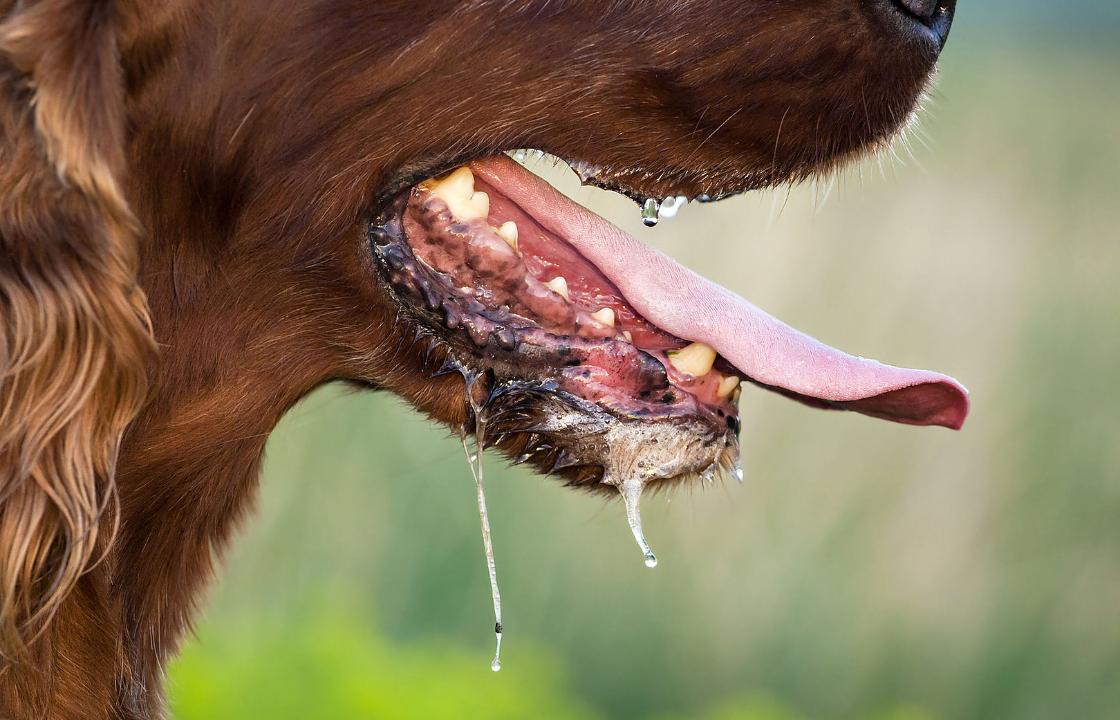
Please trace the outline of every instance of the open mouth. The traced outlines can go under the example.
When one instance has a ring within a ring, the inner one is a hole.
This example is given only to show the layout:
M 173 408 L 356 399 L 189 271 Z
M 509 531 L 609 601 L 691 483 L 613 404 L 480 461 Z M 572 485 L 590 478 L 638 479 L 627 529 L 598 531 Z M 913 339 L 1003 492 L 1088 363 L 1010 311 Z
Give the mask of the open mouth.
M 968 411 L 968 392 L 953 378 L 933 372 L 892 367 L 833 349 L 777 320 L 734 293 L 694 273 L 566 197 L 518 163 L 503 155 L 478 160 L 424 181 L 397 196 L 371 227 L 371 240 L 387 286 L 404 313 L 465 375 L 487 378 L 488 388 L 472 406 L 489 410 L 492 436 L 529 435 L 517 449 L 547 472 L 576 467 L 577 482 L 620 485 L 633 476 L 645 483 L 707 473 L 737 465 L 740 383 L 746 381 L 819 408 L 849 410 L 902 423 L 960 428 Z

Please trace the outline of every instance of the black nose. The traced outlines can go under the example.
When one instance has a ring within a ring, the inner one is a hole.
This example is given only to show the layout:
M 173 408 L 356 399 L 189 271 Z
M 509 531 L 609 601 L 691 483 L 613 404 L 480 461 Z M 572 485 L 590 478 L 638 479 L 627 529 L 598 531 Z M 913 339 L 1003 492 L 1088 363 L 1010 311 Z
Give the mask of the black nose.
M 894 6 L 896 13 L 900 13 L 917 31 L 936 42 L 938 46 L 943 48 L 948 37 L 953 21 L 957 0 L 889 0 Z

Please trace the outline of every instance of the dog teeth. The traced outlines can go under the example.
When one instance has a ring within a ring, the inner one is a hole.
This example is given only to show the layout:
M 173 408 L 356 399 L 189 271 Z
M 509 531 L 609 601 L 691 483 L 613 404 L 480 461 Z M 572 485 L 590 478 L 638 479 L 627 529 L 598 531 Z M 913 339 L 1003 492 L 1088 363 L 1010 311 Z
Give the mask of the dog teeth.
M 446 201 L 453 200 L 468 200 L 474 193 L 474 174 L 467 166 L 462 166 L 445 175 L 428 181 L 424 184 L 431 192 Z
M 547 287 L 557 294 L 561 296 L 566 300 L 570 301 L 570 297 L 566 279 L 562 276 L 558 276 L 546 283 Z
M 613 327 L 615 326 L 615 311 L 611 308 L 607 307 L 590 314 L 590 317 L 606 326 Z
M 496 232 L 502 239 L 506 241 L 515 252 L 518 251 L 518 229 L 514 221 L 507 221 L 498 228 Z
M 682 349 L 668 353 L 668 359 L 675 369 L 682 373 L 696 377 L 702 377 L 712 370 L 716 356 L 715 350 L 704 343 L 695 342 Z
M 423 184 L 431 193 L 445 202 L 455 218 L 461 222 L 466 222 L 487 217 L 489 213 L 489 196 L 483 192 L 475 192 L 475 179 L 472 171 L 467 166 L 462 166 L 442 177 Z
M 623 331 L 622 334 L 626 341 L 632 344 L 633 343 L 633 339 L 632 335 L 630 331 Z
M 731 396 L 734 391 L 738 389 L 741 382 L 739 377 L 732 375 L 724 378 L 720 383 L 717 389 L 717 396 L 725 399 Z
M 485 218 L 489 215 L 489 196 L 483 192 L 474 192 L 470 197 L 465 210 L 465 214 L 456 216 L 461 220 L 466 221 Z

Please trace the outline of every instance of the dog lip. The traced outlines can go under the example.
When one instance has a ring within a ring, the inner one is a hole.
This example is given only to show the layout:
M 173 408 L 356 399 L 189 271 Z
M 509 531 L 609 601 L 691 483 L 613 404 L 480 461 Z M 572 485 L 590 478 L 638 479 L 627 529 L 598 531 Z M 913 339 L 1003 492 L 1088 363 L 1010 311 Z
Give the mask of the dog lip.
M 579 178 L 582 185 L 594 187 L 627 197 L 641 207 L 651 198 L 655 199 L 682 196 L 689 200 L 704 203 L 716 202 L 771 185 L 770 181 L 745 184 L 732 188 L 708 186 L 686 178 L 674 181 L 672 172 L 662 171 L 656 181 L 656 186 L 636 178 L 629 172 L 612 171 L 580 161 L 562 160 Z

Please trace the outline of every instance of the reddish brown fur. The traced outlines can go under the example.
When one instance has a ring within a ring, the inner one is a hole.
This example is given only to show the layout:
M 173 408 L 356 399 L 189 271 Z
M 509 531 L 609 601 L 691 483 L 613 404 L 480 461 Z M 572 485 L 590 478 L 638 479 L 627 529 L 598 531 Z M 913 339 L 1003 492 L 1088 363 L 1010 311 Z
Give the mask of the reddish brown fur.
M 258 0 L 42 0 L 0 4 L 0 599 L 0 717 L 154 718 L 163 712 L 162 668 L 181 643 L 213 563 L 253 500 L 265 437 L 288 408 L 317 386 L 336 379 L 392 390 L 443 423 L 465 420 L 461 379 L 433 377 L 374 280 L 363 227 L 382 201 L 423 174 L 508 148 L 533 147 L 612 168 L 610 183 L 634 195 L 726 193 L 804 177 L 889 138 L 909 117 L 932 68 L 937 51 L 900 38 L 873 6 L 886 0 L 462 0 L 301 0 L 280 4 Z M 149 300 L 159 359 L 152 352 L 141 287 Z

